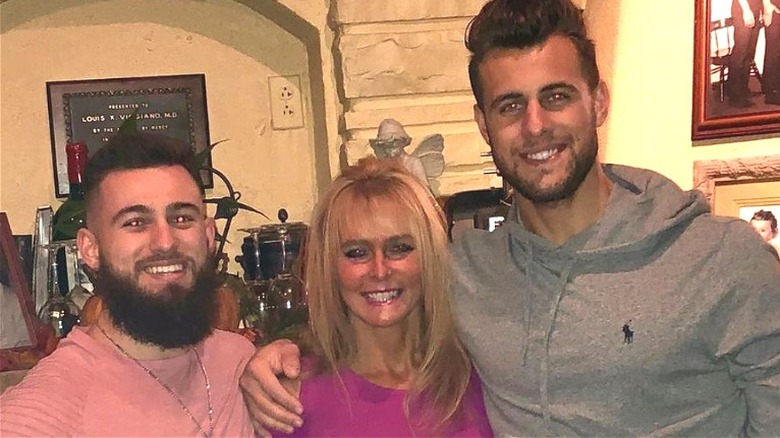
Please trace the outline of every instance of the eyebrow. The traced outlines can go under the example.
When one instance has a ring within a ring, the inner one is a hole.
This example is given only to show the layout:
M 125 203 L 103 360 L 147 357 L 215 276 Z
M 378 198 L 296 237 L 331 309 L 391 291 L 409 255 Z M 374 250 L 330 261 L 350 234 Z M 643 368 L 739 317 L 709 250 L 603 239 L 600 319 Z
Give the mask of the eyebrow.
M 570 83 L 566 82 L 558 82 L 550 84 L 549 84 L 543 87 L 540 91 L 542 92 L 549 91 L 560 88 L 572 89 L 576 89 L 576 87 Z
M 193 210 L 198 213 L 200 213 L 201 209 L 198 205 L 188 202 L 176 202 L 171 204 L 166 207 L 166 215 L 171 215 L 182 210 Z
M 358 238 L 354 239 L 347 239 L 341 243 L 342 246 L 358 244 L 371 244 L 371 240 L 364 238 Z M 410 238 L 414 240 L 414 236 L 409 233 L 405 234 L 399 234 L 388 236 L 384 239 L 383 239 L 382 243 L 389 241 L 408 239 Z
M 136 204 L 120 209 L 111 219 L 111 223 L 115 224 L 121 220 L 121 218 L 127 215 L 136 213 L 141 214 L 150 214 L 152 210 L 148 207 L 140 204 Z

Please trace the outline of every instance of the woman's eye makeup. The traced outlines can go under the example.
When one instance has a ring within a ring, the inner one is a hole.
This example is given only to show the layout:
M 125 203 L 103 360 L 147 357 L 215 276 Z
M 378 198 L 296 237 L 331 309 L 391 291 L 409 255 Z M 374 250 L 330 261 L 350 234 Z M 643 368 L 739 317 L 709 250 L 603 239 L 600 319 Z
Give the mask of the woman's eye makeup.
M 405 257 L 416 249 L 414 239 L 410 236 L 394 236 L 384 240 L 381 244 L 381 250 L 384 256 L 390 259 L 398 260 Z M 357 242 L 353 241 L 342 244 L 342 254 L 345 258 L 353 260 L 366 260 L 372 258 L 375 251 L 379 251 L 379 248 L 375 249 L 370 242 L 364 241 Z
M 352 244 L 354 245 L 349 245 L 345 246 L 342 250 L 343 256 L 349 259 L 359 259 L 367 257 L 371 252 L 365 247 L 361 245 L 356 245 Z
M 389 239 L 385 244 L 384 250 L 385 256 L 391 259 L 399 259 L 404 257 L 415 250 L 416 248 L 414 241 L 410 236 L 403 236 Z

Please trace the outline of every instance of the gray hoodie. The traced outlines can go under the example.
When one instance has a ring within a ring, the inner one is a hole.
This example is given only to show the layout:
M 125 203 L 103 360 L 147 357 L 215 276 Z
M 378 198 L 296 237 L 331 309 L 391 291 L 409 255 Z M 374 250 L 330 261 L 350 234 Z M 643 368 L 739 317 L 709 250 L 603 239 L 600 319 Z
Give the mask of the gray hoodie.
M 514 214 L 496 232 L 468 231 L 455 244 L 455 310 L 459 329 L 482 380 L 491 424 L 498 435 L 613 436 L 662 435 L 697 436 L 780 435 L 780 265 L 769 248 L 744 220 L 711 216 L 705 198 L 697 191 L 683 192 L 673 182 L 652 171 L 605 164 L 604 171 L 615 184 L 603 218 L 559 247 L 526 230 Z

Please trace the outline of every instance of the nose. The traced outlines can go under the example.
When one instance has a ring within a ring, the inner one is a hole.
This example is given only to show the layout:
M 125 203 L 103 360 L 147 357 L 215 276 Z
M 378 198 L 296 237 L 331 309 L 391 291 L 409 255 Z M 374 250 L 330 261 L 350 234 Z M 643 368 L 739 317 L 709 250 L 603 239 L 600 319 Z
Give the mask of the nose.
M 371 273 L 374 278 L 379 279 L 383 279 L 388 276 L 390 272 L 390 268 L 388 264 L 388 260 L 383 253 L 379 252 L 373 258 L 371 262 Z
M 151 235 L 151 248 L 157 252 L 164 252 L 173 249 L 176 245 L 176 239 L 173 228 L 166 222 L 154 224 Z
M 545 131 L 548 121 L 548 113 L 537 100 L 533 99 L 528 102 L 524 116 L 523 125 L 527 133 L 534 135 L 540 135 Z

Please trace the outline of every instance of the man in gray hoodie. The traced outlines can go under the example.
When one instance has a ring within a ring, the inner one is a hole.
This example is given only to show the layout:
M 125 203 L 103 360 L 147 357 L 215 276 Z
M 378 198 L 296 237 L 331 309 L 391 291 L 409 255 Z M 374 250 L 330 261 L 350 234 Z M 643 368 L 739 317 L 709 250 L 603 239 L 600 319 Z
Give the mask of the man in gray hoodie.
M 505 224 L 491 234 L 477 229 L 467 232 L 453 245 L 455 313 L 462 337 L 482 380 L 490 421 L 497 435 L 614 436 L 647 435 L 717 436 L 780 435 L 780 270 L 769 248 L 744 221 L 712 216 L 705 198 L 697 191 L 684 192 L 663 176 L 647 170 L 598 163 L 597 127 L 607 119 L 610 96 L 597 68 L 593 43 L 588 39 L 580 11 L 568 0 L 491 0 L 468 27 L 467 46 L 473 55 L 468 69 L 476 101 L 474 115 L 501 174 L 513 189 L 513 206 Z M 269 428 L 285 428 L 301 420 L 282 406 L 300 413 L 301 405 L 285 393 L 272 374 L 298 375 L 295 349 L 279 345 L 259 352 L 249 366 L 243 384 L 260 423 Z

